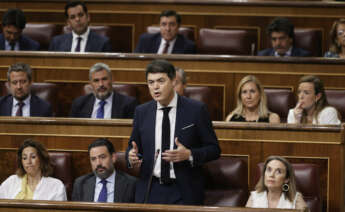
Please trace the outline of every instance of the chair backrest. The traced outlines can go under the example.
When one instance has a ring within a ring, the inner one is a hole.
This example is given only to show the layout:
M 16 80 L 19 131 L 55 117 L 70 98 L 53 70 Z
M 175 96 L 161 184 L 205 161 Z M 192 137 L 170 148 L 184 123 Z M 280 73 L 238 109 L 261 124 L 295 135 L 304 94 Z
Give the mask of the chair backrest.
M 53 115 L 55 116 L 56 112 L 57 114 L 58 106 L 57 93 L 58 93 L 57 89 L 57 85 L 53 83 L 41 83 L 33 82 L 31 88 L 31 92 L 39 97 L 44 100 L 50 103 L 52 107 L 53 111 Z M 8 82 L 5 83 L 6 90 L 4 93 L 4 95 L 10 94 L 10 92 Z
M 115 163 L 115 168 L 133 176 L 138 177 L 139 177 L 140 169 L 138 167 L 132 168 L 128 168 L 127 162 L 125 156 L 125 152 L 116 152 L 117 158 L 117 159 Z
M 345 89 L 326 89 L 325 91 L 327 98 L 329 104 L 337 109 L 341 116 L 341 121 L 344 122 L 345 122 Z
M 73 178 L 74 180 L 72 165 L 72 154 L 68 152 L 48 152 L 54 171 L 52 177 L 58 178 L 59 179 L 63 182 L 65 186 L 68 199 L 71 199 L 72 190 L 73 186 Z
M 300 28 L 296 28 L 295 31 L 295 45 L 300 48 L 310 51 L 312 56 L 319 57 L 323 56 L 322 55 L 322 33 L 321 29 L 316 29 Z
M 292 163 L 292 168 L 293 166 L 295 176 L 297 191 L 301 192 L 306 203 L 311 212 L 321 212 L 322 205 L 321 194 L 321 188 L 320 181 L 321 183 L 320 174 L 320 169 L 318 165 L 309 163 Z M 261 175 L 263 169 L 264 163 L 259 163 L 257 166 L 257 170 L 255 174 L 255 182 L 259 182 L 258 181 Z
M 295 98 L 291 88 L 264 88 L 264 91 L 267 97 L 267 103 L 268 109 L 272 112 L 277 113 L 280 117 L 282 123 L 286 122 L 289 110 L 295 106 Z
M 180 27 L 179 30 L 179 34 L 183 35 L 186 38 L 190 40 L 195 41 L 195 32 L 193 28 L 185 27 Z M 153 34 L 156 33 L 160 32 L 160 27 L 158 26 L 148 26 L 147 29 L 147 33 Z
M 100 35 L 109 37 L 110 33 L 110 27 L 108 26 L 89 26 L 90 28 L 91 29 L 95 31 L 96 33 Z M 64 26 L 63 31 L 63 33 L 69 33 L 71 32 L 71 28 L 68 26 Z
M 206 178 L 205 197 L 204 205 L 221 206 L 233 206 L 244 207 L 248 198 L 248 168 L 246 163 L 242 160 L 238 158 L 232 157 L 227 157 L 223 156 L 217 160 L 206 163 L 203 167 L 204 174 Z
M 252 29 L 214 29 L 202 28 L 199 32 L 199 40 L 197 46 L 197 52 L 200 54 L 217 54 L 240 55 L 255 55 L 257 50 L 257 46 L 258 40 L 257 31 Z
M 189 86 L 185 88 L 184 95 L 189 98 L 199 101 L 200 101 L 206 104 L 211 117 L 216 118 L 215 120 L 223 120 L 223 112 L 222 108 L 223 104 L 223 93 L 219 93 L 219 90 L 215 90 L 210 87 L 206 86 Z
M 40 44 L 40 50 L 44 50 L 47 51 L 49 47 L 50 40 L 56 35 L 60 33 L 61 29 L 61 28 L 54 24 L 40 24 L 28 23 L 30 24 L 26 24 L 26 26 L 23 31 L 23 35 L 27 36 L 36 41 Z
M 114 84 L 113 82 L 112 86 L 114 90 L 115 91 L 123 95 L 130 96 L 136 98 L 137 98 L 138 94 L 137 93 L 137 86 L 134 84 Z M 84 95 L 94 92 L 92 90 L 92 86 L 90 84 L 86 84 L 84 87 Z

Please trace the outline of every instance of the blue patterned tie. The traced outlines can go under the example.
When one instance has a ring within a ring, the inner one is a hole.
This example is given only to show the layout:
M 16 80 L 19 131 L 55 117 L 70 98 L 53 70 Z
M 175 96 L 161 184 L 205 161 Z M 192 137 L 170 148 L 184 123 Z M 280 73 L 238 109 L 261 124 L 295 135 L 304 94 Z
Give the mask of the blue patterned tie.
M 98 118 L 103 119 L 104 117 L 104 106 L 106 103 L 106 101 L 105 100 L 101 100 L 99 103 L 99 109 L 98 107 L 96 118 Z
M 98 198 L 98 202 L 107 202 L 107 186 L 106 188 L 107 181 L 104 179 L 102 179 L 101 182 L 103 185 L 100 193 Z

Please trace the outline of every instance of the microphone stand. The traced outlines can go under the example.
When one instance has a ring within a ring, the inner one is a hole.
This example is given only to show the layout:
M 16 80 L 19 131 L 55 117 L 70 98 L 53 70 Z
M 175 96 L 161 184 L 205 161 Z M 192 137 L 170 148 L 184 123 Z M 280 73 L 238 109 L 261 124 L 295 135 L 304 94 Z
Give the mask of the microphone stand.
M 150 194 L 152 181 L 154 170 L 155 165 L 159 154 L 160 153 L 160 149 L 157 149 L 155 156 L 153 165 L 153 169 L 150 176 L 147 189 L 146 192 L 144 200 L 144 204 L 146 204 L 148 200 L 148 198 Z

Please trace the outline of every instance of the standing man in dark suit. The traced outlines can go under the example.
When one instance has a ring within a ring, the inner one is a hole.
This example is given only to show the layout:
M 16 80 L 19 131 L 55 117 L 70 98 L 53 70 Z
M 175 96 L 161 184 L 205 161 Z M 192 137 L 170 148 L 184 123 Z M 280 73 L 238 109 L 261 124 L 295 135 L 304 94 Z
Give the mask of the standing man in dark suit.
M 8 83 L 11 94 L 4 96 L 0 98 L 0 116 L 25 116 L 52 117 L 52 109 L 50 104 L 37 96 L 31 93 L 32 77 L 32 72 L 30 66 L 26 64 L 22 63 L 17 63 L 10 66 L 7 73 Z
M 70 116 L 77 118 L 102 118 L 106 119 L 117 118 L 133 118 L 135 108 L 138 104 L 135 98 L 123 95 L 118 93 L 113 90 L 112 83 L 112 74 L 109 66 L 103 63 L 97 63 L 90 68 L 89 75 L 90 83 L 92 87 L 93 93 L 83 96 L 79 97 L 73 101 Z
M 192 54 L 196 53 L 196 48 L 194 42 L 189 40 L 182 35 L 177 32 L 179 32 L 179 28 L 181 24 L 181 18 L 179 14 L 172 10 L 166 10 L 161 12 L 160 19 L 160 32 L 153 34 L 146 33 L 140 36 L 138 44 L 134 52 L 137 53 L 146 53 L 169 54 Z
M 140 166 L 140 178 L 137 183 L 136 196 L 135 201 L 138 203 L 179 204 L 198 205 L 203 204 L 204 196 L 204 181 L 202 169 L 202 165 L 209 161 L 217 159 L 220 155 L 220 148 L 205 104 L 179 95 L 174 90 L 176 73 L 173 65 L 164 60 L 156 60 L 147 66 L 146 75 L 148 85 L 150 93 L 154 100 L 141 105 L 136 108 L 133 124 L 133 129 L 126 154 L 129 166 L 130 167 Z
M 0 34 L 0 50 L 12 50 L 20 51 L 18 50 L 30 51 L 34 51 L 39 50 L 40 46 L 39 43 L 27 37 L 22 35 L 22 32 L 25 27 L 26 23 L 26 19 L 23 12 L 19 9 L 10 9 L 3 15 L 2 22 L 2 29 L 3 33 Z
M 95 32 L 89 28 L 90 16 L 88 12 L 87 8 L 84 2 L 78 1 L 71 1 L 66 4 L 65 9 L 65 15 L 67 19 L 67 25 L 71 28 L 72 32 L 66 34 L 55 36 L 52 40 L 49 47 L 49 51 L 54 51 L 77 52 L 111 52 L 112 50 L 111 44 L 109 38 L 100 35 Z
M 117 159 L 114 147 L 110 141 L 106 139 L 98 139 L 89 145 L 88 150 L 93 173 L 82 176 L 76 179 L 73 188 L 72 197 L 72 201 L 106 202 L 118 202 L 127 203 L 134 202 L 135 192 L 136 178 L 126 174 L 118 170 L 115 170 L 114 165 Z
M 300 48 L 297 48 L 295 45 L 294 25 L 286 18 L 275 18 L 267 28 L 267 33 L 271 40 L 272 48 L 265 49 L 258 52 L 258 56 L 278 56 L 276 57 L 283 56 L 291 56 L 300 57 L 311 56 L 310 52 Z

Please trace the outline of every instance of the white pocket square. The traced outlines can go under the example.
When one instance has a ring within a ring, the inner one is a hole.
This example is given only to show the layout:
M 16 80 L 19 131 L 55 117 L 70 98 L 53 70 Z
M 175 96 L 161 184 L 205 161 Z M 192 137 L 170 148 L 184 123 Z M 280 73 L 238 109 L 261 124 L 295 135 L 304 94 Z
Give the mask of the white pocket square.
M 194 126 L 194 124 L 190 124 L 190 125 L 183 127 L 182 130 L 184 130 L 193 126 Z

